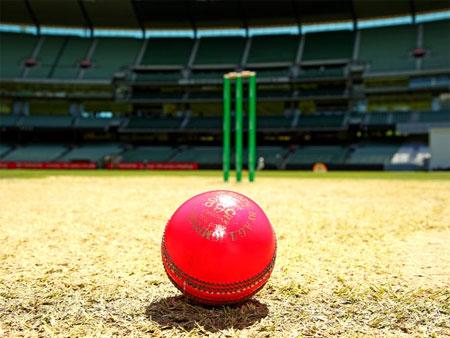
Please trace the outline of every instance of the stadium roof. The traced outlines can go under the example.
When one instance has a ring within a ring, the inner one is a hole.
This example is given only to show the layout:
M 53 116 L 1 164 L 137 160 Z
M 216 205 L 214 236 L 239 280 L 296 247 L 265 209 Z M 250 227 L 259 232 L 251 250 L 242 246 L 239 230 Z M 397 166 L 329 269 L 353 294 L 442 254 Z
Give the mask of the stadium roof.
M 312 23 L 321 23 L 406 15 L 414 16 L 418 13 L 433 11 L 450 10 L 449 1 L 445 0 L 318 0 L 266 0 L 262 1 L 250 0 L 176 0 L 34 0 L 0 0 L 0 22 L 7 23 L 39 26 L 56 26 L 98 28 L 144 29 L 174 29 L 229 28 L 233 27 L 242 28 L 277 25 L 298 25 Z

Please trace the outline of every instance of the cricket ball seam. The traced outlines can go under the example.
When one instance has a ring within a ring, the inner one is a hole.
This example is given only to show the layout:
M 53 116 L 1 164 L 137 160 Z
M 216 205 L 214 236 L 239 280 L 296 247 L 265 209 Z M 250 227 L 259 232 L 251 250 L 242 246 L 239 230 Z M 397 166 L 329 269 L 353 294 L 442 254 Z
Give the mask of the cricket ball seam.
M 276 242 L 274 253 L 270 263 L 258 274 L 246 280 L 225 284 L 208 282 L 200 280 L 185 273 L 174 263 L 167 251 L 165 244 L 165 239 L 163 236 L 162 247 L 162 253 L 165 270 L 169 275 L 168 268 L 180 279 L 183 280 L 192 287 L 209 294 L 235 294 L 246 290 L 260 283 L 265 279 L 268 274 L 270 274 L 274 267 L 276 256 Z

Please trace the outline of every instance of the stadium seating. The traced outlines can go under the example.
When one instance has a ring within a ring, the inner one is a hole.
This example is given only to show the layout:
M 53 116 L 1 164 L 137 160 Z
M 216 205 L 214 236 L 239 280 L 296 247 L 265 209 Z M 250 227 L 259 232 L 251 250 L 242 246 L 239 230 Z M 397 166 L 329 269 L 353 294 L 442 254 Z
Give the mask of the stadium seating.
M 222 147 L 206 146 L 204 147 L 189 147 L 178 153 L 172 158 L 171 162 L 194 162 L 205 165 L 220 165 L 222 162 Z
M 338 31 L 336 32 L 326 32 L 306 34 L 305 37 L 305 43 L 302 56 L 302 61 L 312 61 L 334 59 L 352 59 L 353 47 L 354 33 L 349 31 Z
M 0 115 L 0 128 L 9 128 L 16 127 L 18 122 L 19 121 L 21 117 L 20 116 L 12 115 Z
M 299 147 L 296 151 L 290 154 L 287 159 L 287 163 L 288 167 L 290 166 L 303 165 L 309 165 L 320 162 L 327 164 L 341 164 L 344 162 L 347 150 L 343 147 L 339 146 L 302 146 L 304 147 Z
M 329 66 L 325 67 L 307 67 L 309 68 L 302 67 L 300 75 L 300 78 L 312 78 L 343 77 L 344 75 L 344 68 L 342 67 L 332 67 Z
M 389 113 L 385 112 L 372 112 L 367 115 L 367 120 L 366 120 L 368 125 L 384 125 L 388 124 L 389 117 Z
M 139 129 L 176 129 L 180 128 L 181 123 L 183 119 L 177 118 L 166 118 L 152 117 L 140 118 L 136 117 L 134 118 L 130 118 L 128 122 L 125 127 L 125 129 L 130 129 L 134 130 Z
M 411 119 L 411 112 L 405 111 L 401 111 L 397 112 L 393 112 L 392 114 L 392 118 L 394 123 L 402 123 L 409 122 Z
M 163 66 L 182 66 L 188 63 L 194 40 L 187 38 L 150 38 L 141 63 L 141 65 Z
M 190 129 L 199 129 L 216 130 L 220 130 L 222 127 L 222 119 L 219 117 L 191 117 L 188 123 L 185 128 Z
M 247 62 L 248 64 L 269 63 L 293 63 L 295 60 L 299 44 L 299 37 L 295 35 L 280 35 L 276 36 L 253 36 L 250 51 Z
M 24 63 L 26 59 L 32 56 L 32 53 L 38 40 L 35 36 L 26 34 L 4 33 L 0 33 L 0 78 L 21 78 L 24 67 Z
M 351 154 L 347 160 L 347 164 L 353 164 L 376 165 L 382 165 L 389 164 L 392 158 L 399 148 L 399 145 L 373 144 L 362 144 L 357 147 Z
M 427 112 L 420 112 L 419 115 L 419 122 L 429 123 L 436 122 L 450 122 L 450 111 L 431 111 Z
M 61 51 L 64 47 L 66 41 L 66 37 L 52 36 L 44 36 L 40 38 L 44 40 L 43 41 L 40 48 L 36 58 L 37 62 L 36 66 L 30 68 L 26 77 L 29 78 L 40 78 L 44 79 L 50 77 L 54 66 Z
M 191 79 L 198 80 L 213 80 L 222 81 L 223 77 L 223 76 L 227 71 L 223 70 L 225 71 L 193 71 L 191 74 Z
M 290 72 L 289 68 L 276 68 L 272 69 L 268 68 L 270 69 L 261 69 L 257 70 L 257 77 L 258 79 L 271 78 L 278 78 L 280 77 L 285 78 L 289 78 L 290 76 Z
M 423 24 L 423 46 L 427 52 L 423 60 L 423 69 L 450 69 L 450 50 L 449 46 L 450 42 L 450 20 L 444 20 L 446 21 L 441 21 Z
M 417 43 L 417 30 L 416 26 L 409 25 L 407 26 L 385 27 L 380 28 L 366 29 L 361 30 L 360 34 L 360 50 L 359 59 L 364 62 L 368 63 L 370 73 L 401 71 L 409 71 L 414 70 L 416 66 L 416 62 L 411 54 Z
M 7 145 L 3 144 L 0 144 L 0 159 L 8 152 L 11 150 L 11 147 Z
M 292 127 L 292 119 L 285 118 L 284 116 L 261 116 L 257 118 L 257 125 L 258 129 L 288 129 Z
M 318 114 L 314 115 L 304 115 L 300 116 L 298 123 L 298 127 L 302 129 L 305 128 L 325 128 L 323 129 L 332 128 L 340 128 L 343 126 L 344 116 L 343 114 Z
M 68 128 L 72 126 L 73 118 L 69 116 L 26 116 L 19 122 L 18 126 L 24 129 L 45 128 L 53 129 L 58 128 Z
M 166 146 L 155 146 L 147 147 L 141 146 L 143 147 L 138 147 L 129 150 L 121 154 L 122 162 L 165 162 L 169 160 L 172 156 L 174 152 L 173 148 Z
M 180 71 L 153 71 L 149 72 L 143 72 L 137 73 L 136 80 L 139 81 L 146 82 L 144 81 L 151 82 L 176 82 L 181 78 L 181 74 Z
M 67 148 L 61 145 L 31 145 L 27 146 L 21 147 L 15 149 L 2 158 L 3 161 L 15 161 L 20 162 L 22 161 L 39 162 L 53 161 L 59 158 L 67 149 Z
M 198 41 L 200 41 L 195 60 L 195 65 L 236 65 L 240 64 L 246 41 L 246 38 L 230 37 L 224 37 L 222 38 L 203 38 Z
M 134 64 L 135 61 L 142 45 L 142 41 L 137 39 L 109 38 L 98 38 L 97 42 L 91 62 L 92 62 L 92 66 L 86 69 L 84 73 L 83 79 L 111 79 L 114 73 L 128 69 L 129 66 Z
M 80 70 L 80 62 L 84 60 L 87 56 L 90 47 L 92 43 L 91 39 L 82 38 L 74 37 L 68 37 L 66 41 L 65 46 L 55 64 L 51 78 L 58 79 L 75 79 L 78 77 Z
M 103 160 L 106 156 L 115 155 L 123 151 L 120 145 L 114 144 L 100 144 L 96 145 L 86 145 L 73 149 L 69 152 L 60 158 L 60 160 L 69 162 L 74 161 L 84 161 L 97 162 Z
M 258 163 L 258 159 L 263 158 L 264 162 L 265 168 L 272 169 L 278 169 L 282 167 L 285 157 L 286 151 L 283 147 L 273 146 L 258 146 L 256 150 L 256 159 Z M 248 161 L 248 154 L 246 149 L 244 160 L 244 164 L 247 165 Z
M 74 127 L 76 128 L 87 129 L 105 129 L 113 125 L 114 125 L 118 126 L 121 122 L 121 120 L 117 118 L 112 119 L 98 118 L 77 118 L 74 123 Z

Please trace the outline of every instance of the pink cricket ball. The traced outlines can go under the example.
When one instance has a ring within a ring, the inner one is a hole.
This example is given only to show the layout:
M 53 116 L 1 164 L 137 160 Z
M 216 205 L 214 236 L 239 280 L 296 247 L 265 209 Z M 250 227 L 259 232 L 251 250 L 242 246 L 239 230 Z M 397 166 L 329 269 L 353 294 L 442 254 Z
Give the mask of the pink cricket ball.
M 230 191 L 219 190 L 206 192 L 192 197 L 178 208 L 167 223 L 162 241 L 161 251 L 163 264 L 168 277 L 179 290 L 190 299 L 204 304 L 217 305 L 239 303 L 251 297 L 263 287 L 269 278 L 274 266 L 276 254 L 276 237 L 270 222 L 262 209 L 251 199 L 241 194 Z

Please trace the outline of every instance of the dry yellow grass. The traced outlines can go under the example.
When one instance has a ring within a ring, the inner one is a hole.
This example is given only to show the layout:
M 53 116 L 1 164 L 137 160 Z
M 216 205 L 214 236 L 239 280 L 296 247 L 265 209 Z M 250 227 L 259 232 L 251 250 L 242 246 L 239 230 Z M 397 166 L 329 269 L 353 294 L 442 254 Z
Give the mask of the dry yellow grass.
M 450 181 L 350 180 L 301 180 L 290 178 L 259 178 L 256 184 L 221 184 L 218 177 L 149 177 L 56 177 L 0 180 L 0 336 L 178 336 L 182 335 L 245 336 L 443 336 L 450 335 L 450 270 L 449 249 L 450 227 Z M 272 277 L 264 289 L 251 301 L 241 306 L 212 309 L 191 305 L 185 302 L 166 277 L 160 259 L 160 240 L 165 223 L 179 204 L 196 193 L 217 188 L 233 189 L 248 195 L 261 205 L 273 223 L 278 237 L 278 258 Z

